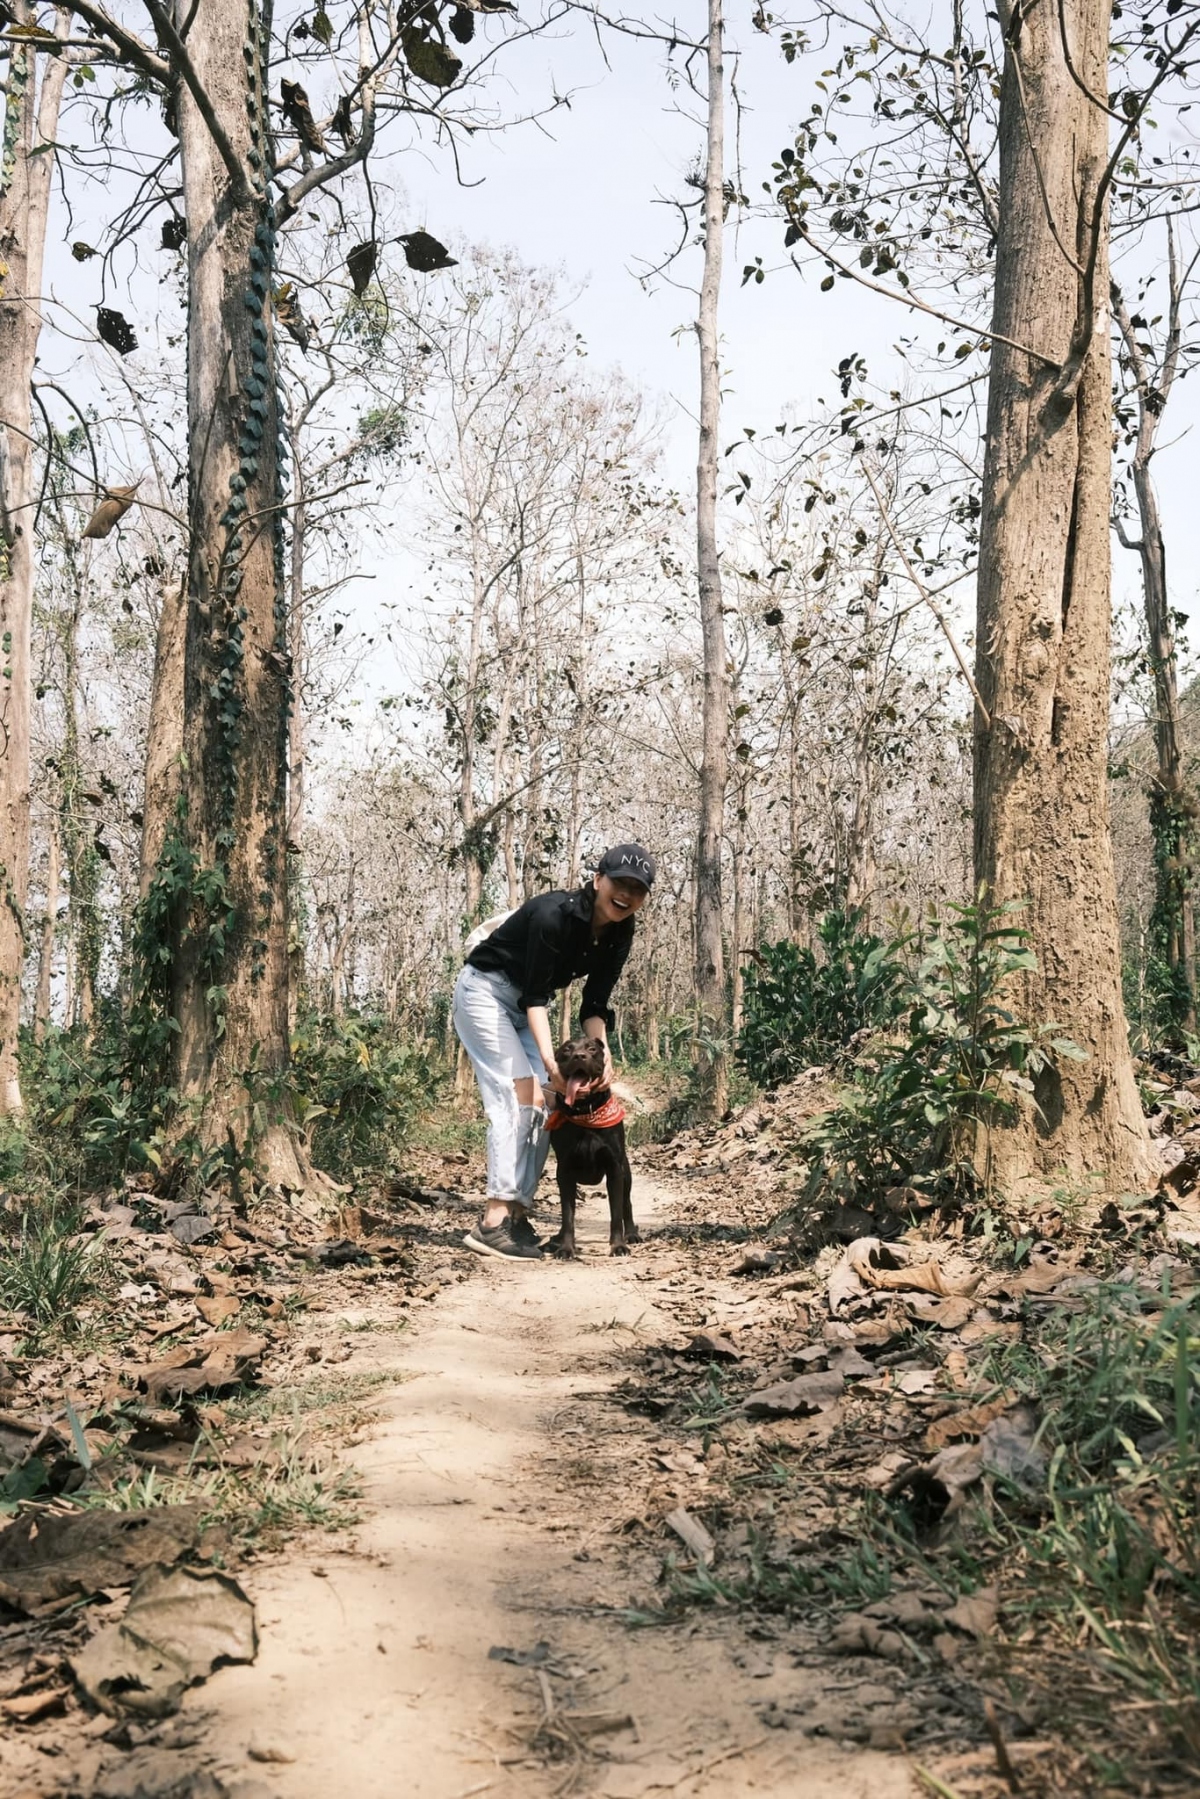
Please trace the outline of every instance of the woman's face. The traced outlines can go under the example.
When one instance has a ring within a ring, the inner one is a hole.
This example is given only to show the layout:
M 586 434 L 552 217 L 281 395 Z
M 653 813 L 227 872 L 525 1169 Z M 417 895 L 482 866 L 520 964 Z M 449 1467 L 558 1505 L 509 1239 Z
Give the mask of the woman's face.
M 631 916 L 640 909 L 648 897 L 648 891 L 640 882 L 597 873 L 594 878 L 596 897 L 593 914 L 593 924 L 601 927 Z

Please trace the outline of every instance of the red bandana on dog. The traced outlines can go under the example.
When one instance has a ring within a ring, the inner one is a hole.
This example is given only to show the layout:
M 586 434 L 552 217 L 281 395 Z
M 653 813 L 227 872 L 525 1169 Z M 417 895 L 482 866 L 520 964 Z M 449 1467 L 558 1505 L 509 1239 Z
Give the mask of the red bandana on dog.
M 611 1128 L 624 1121 L 625 1115 L 624 1108 L 615 1096 L 611 1095 L 600 1108 L 586 1113 L 575 1113 L 558 1108 L 549 1116 L 547 1127 L 551 1132 L 567 1122 L 593 1129 Z

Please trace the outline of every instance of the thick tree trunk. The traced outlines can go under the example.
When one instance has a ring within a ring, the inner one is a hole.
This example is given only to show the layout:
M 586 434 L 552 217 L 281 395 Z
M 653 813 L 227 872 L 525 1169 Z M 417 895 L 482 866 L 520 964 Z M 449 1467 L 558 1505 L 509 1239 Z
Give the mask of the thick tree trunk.
M 716 523 L 720 383 L 718 318 L 724 226 L 724 101 L 722 0 L 709 0 L 707 58 L 708 106 L 704 220 L 704 260 L 697 329 L 700 351 L 700 428 L 697 473 L 697 563 L 703 646 L 703 743 L 699 790 L 696 881 L 695 978 L 702 1033 L 700 1059 L 707 1109 L 719 1116 L 727 1107 L 728 1067 L 723 941 L 721 848 L 728 767 L 728 672 Z
M 178 1027 L 175 1077 L 181 1100 L 197 1104 L 206 1141 L 231 1144 L 275 1184 L 296 1190 L 309 1184 L 298 1135 L 290 1126 L 277 1091 L 288 1061 L 287 729 L 289 670 L 284 593 L 281 444 L 271 300 L 275 229 L 268 191 L 272 146 L 267 114 L 268 26 L 255 0 L 208 0 L 203 29 L 190 33 L 188 51 L 230 155 L 228 162 L 184 83 L 179 86 L 179 125 L 189 258 L 188 391 L 190 546 L 183 713 L 188 759 L 184 782 L 186 840 L 195 865 L 191 905 L 179 909 L 174 924 L 173 1001 Z M 268 1112 L 266 1125 L 252 1129 L 252 1103 L 257 1097 Z M 248 1092 L 245 1075 L 252 1068 L 257 1093 Z
M 145 898 L 176 815 L 181 790 L 183 739 L 184 654 L 187 613 L 185 589 L 181 580 L 173 578 L 162 583 L 148 721 L 138 893 Z
M 1109 697 L 1111 430 L 1105 170 L 1108 147 L 1108 115 L 1084 91 L 1107 93 L 1108 0 L 1063 0 L 1063 12 L 1039 8 L 1003 17 L 1009 49 L 1001 99 L 999 232 L 979 566 L 977 644 L 978 683 L 991 727 L 977 726 L 975 770 L 975 870 L 994 901 L 1028 900 L 1024 920 L 1040 965 L 1012 996 L 1017 1009 L 1036 1023 L 1053 1022 L 1088 1054 L 1047 1073 L 1037 1082 L 1038 1113 L 1028 1108 L 1016 1125 L 991 1133 L 992 1174 L 1002 1187 L 1030 1174 L 1102 1172 L 1112 1185 L 1137 1188 L 1152 1176 L 1148 1144 L 1132 1070 L 1122 1005 L 1117 911 L 1109 829 L 1106 759 Z M 1076 81 L 1064 58 L 1064 40 L 1071 46 Z
M 52 813 L 49 820 L 46 889 L 46 905 L 42 926 L 37 986 L 34 1013 L 34 1036 L 39 1043 L 43 1040 L 50 1017 L 53 955 L 55 944 L 59 895 L 59 839 L 56 816 Z
M 31 386 L 40 332 L 45 234 L 55 155 L 44 148 L 55 141 L 67 61 L 66 55 L 46 58 L 33 43 L 10 39 L 0 172 L 0 490 L 0 881 L 0 1115 L 23 1111 L 17 1060 L 25 938 L 24 913 L 28 887 L 30 755 L 30 649 L 35 546 L 33 528 L 36 489 L 31 438 Z M 28 0 L 10 0 L 9 17 L 19 27 L 35 22 Z M 67 35 L 68 14 L 58 14 L 58 35 Z

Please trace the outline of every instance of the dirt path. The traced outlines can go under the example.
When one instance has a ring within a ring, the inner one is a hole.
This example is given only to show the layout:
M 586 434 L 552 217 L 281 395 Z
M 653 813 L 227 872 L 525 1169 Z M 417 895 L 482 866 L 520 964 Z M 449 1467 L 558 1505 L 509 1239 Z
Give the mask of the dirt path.
M 791 1703 L 812 1674 L 785 1654 L 748 1653 L 714 1615 L 671 1629 L 633 1630 L 606 1609 L 627 1604 L 631 1596 L 602 1540 L 624 1512 L 619 1460 L 588 1422 L 587 1400 L 620 1377 L 622 1344 L 673 1331 L 662 1279 L 655 1277 L 654 1225 L 670 1217 L 670 1194 L 641 1182 L 637 1205 L 650 1241 L 631 1261 L 610 1259 L 600 1238 L 602 1206 L 581 1212 L 582 1262 L 472 1266 L 470 1280 L 447 1286 L 408 1334 L 362 1337 L 347 1370 L 391 1373 L 370 1438 L 349 1453 L 365 1478 L 366 1517 L 352 1550 L 301 1557 L 253 1574 L 263 1639 L 257 1664 L 220 1673 L 194 1701 L 213 1721 L 208 1743 L 223 1774 L 258 1777 L 283 1799 L 465 1799 L 474 1793 L 528 1799 L 573 1790 L 624 1799 L 665 1792 L 686 1799 L 728 1799 L 754 1792 L 808 1799 L 908 1799 L 915 1789 L 904 1758 L 765 1727 L 760 1714 Z M 545 1694 L 559 1713 L 631 1713 L 637 1726 L 593 1737 L 589 1755 L 556 1761 L 529 1746 L 544 1715 Z M 493 1645 L 527 1650 L 549 1644 L 541 1671 L 488 1658 Z

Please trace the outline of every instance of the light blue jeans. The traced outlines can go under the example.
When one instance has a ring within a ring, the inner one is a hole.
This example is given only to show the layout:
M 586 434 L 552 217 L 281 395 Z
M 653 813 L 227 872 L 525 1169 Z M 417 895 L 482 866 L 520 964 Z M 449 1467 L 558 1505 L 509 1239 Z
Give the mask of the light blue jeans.
M 547 1073 L 514 986 L 498 971 L 482 971 L 466 964 L 457 980 L 453 1000 L 453 1024 L 475 1071 L 487 1120 L 487 1198 L 531 1207 L 547 1157 L 549 1141 L 544 1107 L 519 1105 L 513 1083 L 533 1076 L 544 1087 Z

